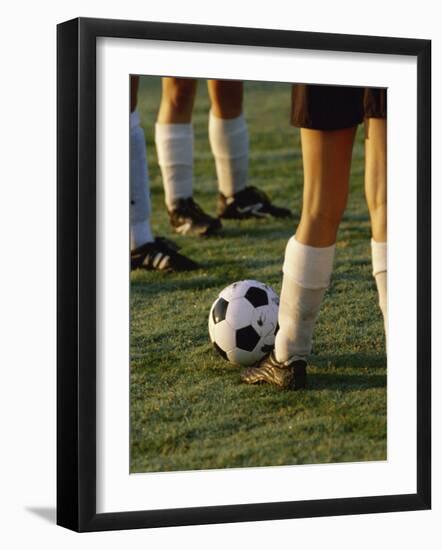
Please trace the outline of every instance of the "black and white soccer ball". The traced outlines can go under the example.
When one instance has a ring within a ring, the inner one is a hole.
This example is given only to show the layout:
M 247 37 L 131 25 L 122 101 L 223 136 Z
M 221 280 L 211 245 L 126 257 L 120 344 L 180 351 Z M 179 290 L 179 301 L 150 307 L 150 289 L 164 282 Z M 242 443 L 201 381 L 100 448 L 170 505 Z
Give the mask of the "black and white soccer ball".
M 260 282 L 253 280 L 244 280 L 232 284 L 224 289 L 218 296 L 211 307 L 209 317 L 209 333 L 211 342 L 223 358 L 237 365 L 248 366 L 257 362 L 274 347 L 275 336 L 278 329 L 278 318 L 279 298 L 272 288 Z

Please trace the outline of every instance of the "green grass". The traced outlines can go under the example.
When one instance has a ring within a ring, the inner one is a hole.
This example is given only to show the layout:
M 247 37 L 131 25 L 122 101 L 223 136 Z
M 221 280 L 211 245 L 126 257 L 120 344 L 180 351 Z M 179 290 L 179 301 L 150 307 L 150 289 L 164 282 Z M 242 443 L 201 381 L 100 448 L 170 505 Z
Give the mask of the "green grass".
M 360 129 L 355 147 L 348 208 L 339 233 L 334 276 L 322 308 L 315 335 L 308 392 L 283 392 L 269 386 L 245 386 L 239 382 L 239 370 L 216 355 L 208 341 L 207 318 L 210 306 L 220 290 L 236 280 L 251 278 L 270 284 L 279 294 L 281 285 L 281 265 L 286 241 L 293 234 L 296 221 L 263 221 L 225 222 L 223 236 L 204 240 L 175 236 L 184 253 L 199 261 L 203 267 L 198 271 L 186 274 L 133 273 L 131 277 L 131 472 L 140 472 L 376 460 L 386 460 L 386 358 L 382 324 L 374 281 L 371 275 L 369 218 L 363 196 L 363 133 Z M 299 133 L 289 125 L 290 87 L 284 84 L 246 83 L 245 110 L 251 139 L 250 182 L 265 190 L 277 203 L 289 205 L 298 215 L 301 207 L 302 178 Z M 171 236 L 163 200 L 163 191 L 155 153 L 153 131 L 160 95 L 159 78 L 146 78 L 141 81 L 139 105 L 146 136 L 153 201 L 153 226 L 156 234 Z M 215 171 L 207 136 L 207 126 L 209 105 L 205 83 L 201 80 L 194 114 L 195 138 L 195 199 L 210 213 L 215 213 L 216 191 Z

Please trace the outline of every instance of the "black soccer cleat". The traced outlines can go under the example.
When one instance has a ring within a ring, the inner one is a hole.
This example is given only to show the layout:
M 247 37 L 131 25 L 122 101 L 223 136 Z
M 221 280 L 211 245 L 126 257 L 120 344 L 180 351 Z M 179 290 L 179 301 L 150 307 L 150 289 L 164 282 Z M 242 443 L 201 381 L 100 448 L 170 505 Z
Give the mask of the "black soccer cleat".
M 253 186 L 249 186 L 230 197 L 225 197 L 221 192 L 218 197 L 218 214 L 220 218 L 229 219 L 263 218 L 268 217 L 283 218 L 292 217 L 292 213 L 289 209 L 273 205 L 267 195 L 262 191 Z
M 179 247 L 172 241 L 157 236 L 154 242 L 144 244 L 131 252 L 131 270 L 141 269 L 168 272 L 176 272 L 193 270 L 199 268 L 198 264 L 189 258 L 181 254 L 177 251 Z
M 176 203 L 174 209 L 168 211 L 170 223 L 173 230 L 177 233 L 183 235 L 208 236 L 216 233 L 221 229 L 222 225 L 219 219 L 212 217 L 203 211 L 201 207 L 190 197 L 186 199 L 179 199 Z
M 304 359 L 295 360 L 287 365 L 278 362 L 275 357 L 273 352 L 267 355 L 255 366 L 249 367 L 243 370 L 241 374 L 241 380 L 247 384 L 267 383 L 278 386 L 283 389 L 297 390 L 306 388 L 307 383 L 307 363 Z

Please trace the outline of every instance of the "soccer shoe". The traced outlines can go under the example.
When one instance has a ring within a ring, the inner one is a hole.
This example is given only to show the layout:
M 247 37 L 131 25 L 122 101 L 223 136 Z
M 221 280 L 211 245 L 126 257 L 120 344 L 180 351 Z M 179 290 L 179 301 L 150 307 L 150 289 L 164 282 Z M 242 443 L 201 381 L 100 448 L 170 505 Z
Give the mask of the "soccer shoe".
M 184 235 L 207 236 L 211 235 L 219 231 L 222 226 L 220 220 L 212 217 L 205 213 L 199 205 L 191 198 L 177 200 L 174 210 L 168 211 L 171 226 L 176 233 Z
M 294 361 L 287 366 L 277 361 L 272 351 L 270 354 L 265 356 L 256 366 L 246 368 L 242 371 L 241 376 L 242 381 L 249 384 L 266 383 L 272 384 L 284 389 L 298 390 L 306 387 L 307 377 L 307 362 L 302 359 Z
M 131 270 L 140 269 L 160 271 L 167 271 L 171 272 L 186 271 L 196 269 L 200 266 L 189 258 L 177 252 L 178 246 L 167 238 L 157 237 L 154 242 L 144 244 L 131 252 Z
M 218 214 L 220 218 L 229 219 L 238 219 L 255 218 L 272 217 L 279 218 L 292 217 L 292 213 L 289 209 L 275 206 L 270 201 L 269 197 L 262 191 L 253 186 L 249 186 L 230 197 L 225 197 L 221 192 L 218 197 Z

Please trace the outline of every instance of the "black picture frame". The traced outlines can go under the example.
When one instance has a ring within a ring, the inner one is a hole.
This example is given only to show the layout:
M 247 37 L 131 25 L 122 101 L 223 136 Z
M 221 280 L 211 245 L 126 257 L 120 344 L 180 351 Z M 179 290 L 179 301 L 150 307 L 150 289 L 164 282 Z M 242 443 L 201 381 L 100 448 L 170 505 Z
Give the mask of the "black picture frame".
M 57 139 L 58 220 L 57 263 L 57 328 L 57 524 L 78 532 L 201 524 L 418 510 L 430 509 L 431 502 L 431 242 L 431 40 L 334 34 L 148 22 L 81 18 L 61 23 L 57 29 Z M 96 188 L 96 37 L 147 39 L 201 43 L 293 48 L 330 51 L 387 54 L 416 57 L 417 61 L 417 242 L 417 493 L 353 498 L 234 505 L 96 514 Z

